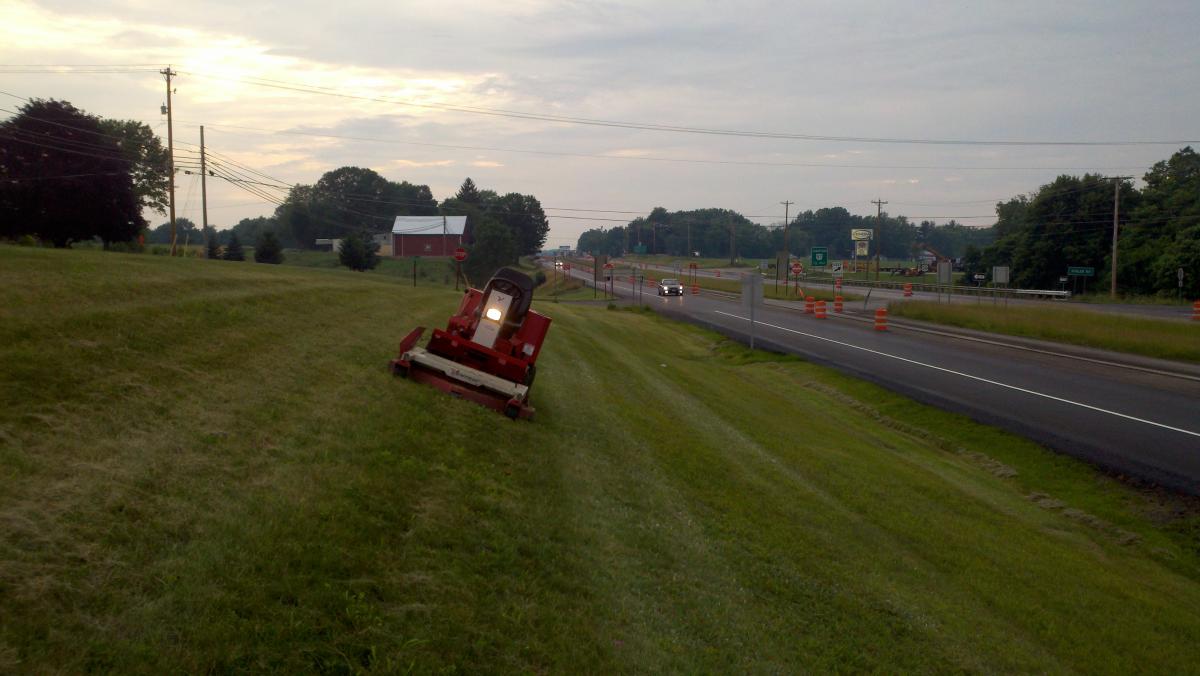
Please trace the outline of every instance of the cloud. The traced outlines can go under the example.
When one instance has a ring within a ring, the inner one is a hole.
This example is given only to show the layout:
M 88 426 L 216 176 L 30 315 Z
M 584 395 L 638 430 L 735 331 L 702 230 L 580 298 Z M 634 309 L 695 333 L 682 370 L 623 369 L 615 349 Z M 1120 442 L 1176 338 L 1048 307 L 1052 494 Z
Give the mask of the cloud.
M 403 167 L 411 167 L 415 168 L 424 167 L 435 167 L 450 166 L 456 163 L 454 160 L 417 161 L 404 159 L 392 160 L 392 166 Z
M 470 163 L 472 167 L 486 168 L 497 168 L 506 166 L 502 163 L 494 161 L 482 160 L 477 160 Z

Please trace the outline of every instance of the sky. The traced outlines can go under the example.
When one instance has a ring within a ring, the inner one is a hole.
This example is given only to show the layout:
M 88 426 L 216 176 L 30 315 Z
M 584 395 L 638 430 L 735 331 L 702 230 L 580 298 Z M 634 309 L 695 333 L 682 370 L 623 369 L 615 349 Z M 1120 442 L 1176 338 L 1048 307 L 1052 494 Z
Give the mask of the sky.
M 792 212 L 840 205 L 857 214 L 874 214 L 878 198 L 890 214 L 983 226 L 994 223 L 994 202 L 1034 190 L 1063 173 L 1141 176 L 1152 164 L 1200 138 L 1200 2 L 1165 2 L 656 2 L 442 0 L 436 3 L 220 0 L 168 3 L 141 0 L 0 0 L 0 119 L 31 98 L 61 98 L 94 115 L 144 121 L 166 138 L 165 81 L 157 71 L 169 63 L 174 70 L 174 133 L 182 158 L 198 143 L 201 124 L 211 151 L 286 184 L 313 183 L 325 172 L 346 165 L 370 167 L 391 180 L 427 184 L 439 200 L 453 194 L 468 175 L 483 189 L 536 195 L 551 217 L 550 247 L 574 243 L 585 228 L 617 226 L 652 209 L 732 208 L 765 224 L 782 223 L 786 199 Z M 274 211 L 274 204 L 221 180 L 208 184 L 209 221 L 219 228 Z M 182 174 L 177 182 L 177 215 L 200 221 L 199 178 Z M 113 66 L 112 72 L 17 72 L 33 65 Z M 1124 143 L 1120 145 L 995 145 L 979 141 Z M 549 116 L 659 127 L 654 129 L 548 120 Z M 664 130 L 660 127 L 753 132 L 733 135 Z

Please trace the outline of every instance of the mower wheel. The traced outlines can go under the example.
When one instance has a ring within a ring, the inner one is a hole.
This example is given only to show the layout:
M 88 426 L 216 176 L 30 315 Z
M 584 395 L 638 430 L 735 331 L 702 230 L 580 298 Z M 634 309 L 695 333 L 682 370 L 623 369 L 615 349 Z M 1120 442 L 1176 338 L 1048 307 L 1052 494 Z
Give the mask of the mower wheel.
M 395 363 L 391 363 L 391 370 L 394 376 L 396 376 L 407 379 L 409 374 L 409 369 L 401 364 Z
M 508 417 L 513 420 L 518 420 L 520 412 L 520 408 L 513 404 L 508 404 L 504 410 L 504 414 Z
M 528 369 L 524 381 L 525 387 L 531 387 L 536 375 L 536 367 L 532 365 L 528 367 Z

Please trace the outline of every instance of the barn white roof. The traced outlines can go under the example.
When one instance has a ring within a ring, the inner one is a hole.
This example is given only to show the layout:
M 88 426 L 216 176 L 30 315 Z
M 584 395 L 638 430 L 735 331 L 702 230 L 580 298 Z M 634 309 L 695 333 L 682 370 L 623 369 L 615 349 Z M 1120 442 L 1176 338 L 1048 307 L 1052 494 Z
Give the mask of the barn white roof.
M 398 235 L 460 235 L 464 234 L 467 216 L 396 216 L 391 233 Z

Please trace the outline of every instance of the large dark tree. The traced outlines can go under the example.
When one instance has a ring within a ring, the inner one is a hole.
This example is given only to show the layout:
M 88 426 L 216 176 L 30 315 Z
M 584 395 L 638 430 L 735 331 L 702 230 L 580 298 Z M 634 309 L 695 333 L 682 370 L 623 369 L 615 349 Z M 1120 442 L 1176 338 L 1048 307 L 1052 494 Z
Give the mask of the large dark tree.
M 338 252 L 340 264 L 356 271 L 364 271 L 372 269 L 378 265 L 379 261 L 378 252 L 379 246 L 374 240 L 369 233 L 361 232 L 351 232 L 341 239 L 340 247 Z
M 538 200 L 533 196 L 512 192 L 489 201 L 485 210 L 497 220 L 508 228 L 513 237 L 516 256 L 536 254 L 544 246 L 549 230 L 549 223 Z
M 283 238 L 300 247 L 312 247 L 316 238 L 341 238 L 351 233 L 365 230 L 372 233 L 389 232 L 396 215 L 434 215 L 438 213 L 438 206 L 428 186 L 389 181 L 373 170 L 357 167 L 343 167 L 323 175 L 314 186 L 302 185 L 293 187 L 285 201 L 275 212 Z
M 169 154 L 160 139 L 147 124 L 134 120 L 100 119 L 101 129 L 120 146 L 125 158 L 129 160 L 135 196 L 142 209 L 165 215 L 169 204 Z
M 6 179 L 0 182 L 0 235 L 13 237 L 31 233 L 62 248 L 78 241 L 98 237 L 107 243 L 132 240 L 145 227 L 131 169 L 132 165 L 118 141 L 106 135 L 99 119 L 75 108 L 67 102 L 52 100 L 34 100 L 23 106 L 18 115 L 0 124 L 0 174 Z
M 469 255 L 462 268 L 470 282 L 480 289 L 498 269 L 512 262 L 516 255 L 516 243 L 509 229 L 502 224 L 489 218 L 485 218 L 475 227 L 474 240 L 469 249 Z

